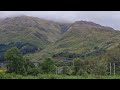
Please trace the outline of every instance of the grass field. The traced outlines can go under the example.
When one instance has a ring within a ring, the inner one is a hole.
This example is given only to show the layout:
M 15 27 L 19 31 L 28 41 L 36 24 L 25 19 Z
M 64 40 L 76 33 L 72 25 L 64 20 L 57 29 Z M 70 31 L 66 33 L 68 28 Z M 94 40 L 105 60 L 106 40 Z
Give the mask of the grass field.
M 0 69 L 0 73 L 5 73 L 7 71 L 4 69 Z
M 120 79 L 120 75 L 112 76 L 108 76 L 94 75 L 89 75 L 79 76 L 75 76 L 61 75 L 48 74 L 33 76 L 28 76 L 30 75 L 25 76 L 21 75 L 17 75 L 13 73 L 12 74 L 0 73 L 0 79 Z

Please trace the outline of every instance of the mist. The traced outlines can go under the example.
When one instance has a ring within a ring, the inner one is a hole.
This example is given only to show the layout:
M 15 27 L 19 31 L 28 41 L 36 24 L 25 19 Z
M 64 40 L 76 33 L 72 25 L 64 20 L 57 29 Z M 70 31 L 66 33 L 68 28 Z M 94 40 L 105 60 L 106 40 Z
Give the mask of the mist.
M 16 16 L 25 15 L 30 16 L 37 17 L 49 20 L 51 20 L 59 22 L 63 22 L 72 23 L 76 21 L 80 21 L 82 20 L 86 21 L 90 21 L 94 22 L 98 24 L 100 24 L 104 26 L 108 26 L 113 28 L 117 30 L 120 30 L 120 11 L 0 11 L 0 18 L 12 17 Z

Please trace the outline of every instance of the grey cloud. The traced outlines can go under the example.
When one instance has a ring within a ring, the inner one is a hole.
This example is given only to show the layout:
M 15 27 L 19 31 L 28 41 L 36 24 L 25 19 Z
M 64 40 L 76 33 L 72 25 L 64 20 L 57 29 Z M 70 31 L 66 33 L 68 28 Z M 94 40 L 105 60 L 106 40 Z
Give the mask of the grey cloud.
M 115 29 L 119 29 L 120 31 L 120 24 L 119 26 L 120 20 L 120 11 L 0 11 L 0 17 L 3 18 L 11 16 L 25 15 L 38 17 L 51 20 L 62 22 L 73 22 L 83 20 L 88 21 L 92 21 L 99 24 L 112 27 Z

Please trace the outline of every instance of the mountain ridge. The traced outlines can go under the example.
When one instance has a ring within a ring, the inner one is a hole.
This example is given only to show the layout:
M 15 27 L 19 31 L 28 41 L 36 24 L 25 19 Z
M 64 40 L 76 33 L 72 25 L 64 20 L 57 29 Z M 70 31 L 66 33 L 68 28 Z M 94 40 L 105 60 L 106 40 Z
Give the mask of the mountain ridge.
M 115 30 L 112 28 L 107 26 L 103 26 L 90 21 L 76 21 L 73 23 L 64 23 L 56 22 L 49 20 L 45 20 L 37 17 L 25 16 L 18 16 L 16 17 L 10 17 L 0 20 L 0 50 L 2 54 L 1 55 L 9 48 L 10 48 L 14 46 L 20 47 L 19 48 L 25 55 L 29 55 L 31 59 L 35 60 L 39 60 L 41 58 L 49 56 L 53 58 L 53 56 L 59 55 L 61 53 L 68 52 L 64 54 L 69 54 L 73 53 L 79 56 L 80 55 L 83 53 L 87 53 L 86 55 L 90 54 L 88 55 L 92 56 L 93 54 L 91 53 L 95 53 L 101 50 L 106 51 L 112 48 L 113 48 L 120 43 L 120 31 Z M 6 47 L 4 51 L 2 47 Z
M 91 57 L 93 54 L 94 53 L 101 52 L 98 56 L 105 53 L 101 53 L 108 50 L 112 47 L 113 48 L 117 45 L 119 45 L 120 41 L 120 31 L 114 30 L 113 28 L 104 26 L 97 24 L 89 22 L 87 22 L 79 21 L 79 22 L 71 24 L 68 29 L 67 32 L 65 32 L 62 38 L 58 40 L 53 44 L 50 46 L 49 46 L 42 51 L 32 56 L 37 60 L 39 59 L 37 58 L 48 57 L 46 56 L 54 58 L 52 57 L 55 56 L 59 56 L 58 59 L 57 57 L 58 61 L 60 57 L 63 58 L 67 57 L 65 56 L 67 53 L 68 57 L 70 53 L 70 56 L 72 51 L 73 55 L 75 54 L 78 55 L 78 56 L 84 53 L 87 55 L 89 54 Z M 61 56 L 58 55 L 61 55 L 63 52 L 63 56 Z M 82 24 L 84 25 L 81 25 Z M 38 56 L 39 54 L 39 57 Z

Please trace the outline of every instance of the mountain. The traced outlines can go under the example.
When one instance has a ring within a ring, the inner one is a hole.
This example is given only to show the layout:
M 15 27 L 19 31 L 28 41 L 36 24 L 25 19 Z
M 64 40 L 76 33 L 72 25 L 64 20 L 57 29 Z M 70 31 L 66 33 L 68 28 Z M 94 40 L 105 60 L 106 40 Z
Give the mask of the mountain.
M 20 49 L 23 54 L 23 55 L 27 56 L 32 60 L 40 60 L 45 57 L 50 57 L 56 60 L 72 60 L 76 58 L 87 59 L 93 58 L 97 58 L 102 55 L 104 56 L 104 55 L 110 51 L 114 50 L 114 48 L 117 49 L 120 44 L 120 31 L 114 30 L 113 28 L 105 26 L 100 25 L 93 22 L 83 21 L 77 21 L 73 23 L 64 23 L 56 22 L 39 18 L 35 17 L 27 16 L 18 16 L 16 17 L 9 17 L 4 19 L 0 19 L 0 60 L 4 60 L 3 56 L 5 51 L 10 48 L 12 47 L 16 47 Z
M 35 53 L 34 52 L 39 50 L 39 51 L 43 49 L 48 45 L 56 41 L 61 38 L 61 29 L 58 23 L 52 21 L 41 19 L 36 17 L 24 16 L 19 16 L 15 17 L 10 17 L 3 19 L 0 20 L 0 53 L 2 53 L 3 54 L 7 49 L 15 46 L 22 50 L 23 53 L 31 52 Z
M 106 42 L 110 41 L 110 39 L 114 38 L 115 40 L 115 36 L 118 36 L 119 34 L 119 32 L 114 30 L 114 29 L 107 27 L 102 26 L 94 23 L 92 22 L 87 22 L 79 21 L 81 22 L 76 22 L 71 25 L 68 30 L 62 38 L 55 43 L 55 47 L 56 49 L 71 50 L 75 52 L 79 52 L 78 53 L 82 51 L 82 52 L 90 50 L 97 46 L 100 47 L 104 46 L 104 42 L 108 41 Z M 113 41 L 112 39 L 111 41 Z
M 114 29 L 110 27 L 102 26 L 93 22 L 81 21 L 76 21 L 76 22 L 69 25 L 69 28 L 68 26 L 66 31 L 65 29 L 65 32 L 62 38 L 61 38 L 51 45 L 46 48 L 40 52 L 33 55 L 30 57 L 36 60 L 40 60 L 38 59 L 44 57 L 49 57 L 56 58 L 57 60 L 61 59 L 65 59 L 71 60 L 69 59 L 79 58 L 90 57 L 94 58 L 96 57 L 104 54 L 109 50 L 114 48 L 120 44 L 120 31 L 114 30 Z
M 0 42 L 1 43 L 15 42 L 18 41 L 26 41 L 36 44 L 41 44 L 45 45 L 43 43 L 53 42 L 60 38 L 60 33 L 59 26 L 55 23 L 51 21 L 43 20 L 45 19 L 40 19 L 36 17 L 22 16 L 18 16 L 20 17 L 10 17 L 0 21 L 0 38 L 4 38 L 5 39 L 1 39 Z M 39 43 L 38 41 L 39 39 Z

